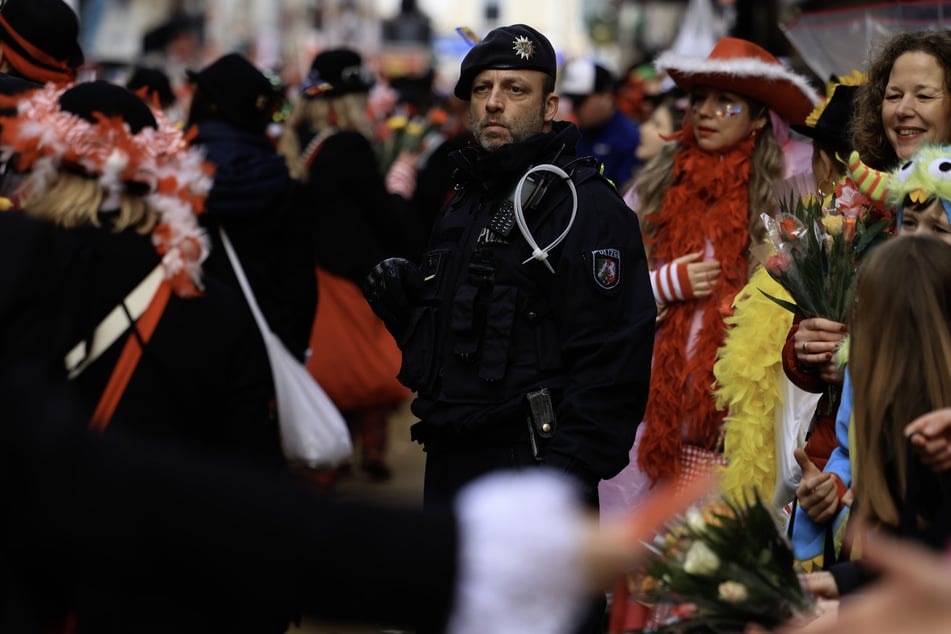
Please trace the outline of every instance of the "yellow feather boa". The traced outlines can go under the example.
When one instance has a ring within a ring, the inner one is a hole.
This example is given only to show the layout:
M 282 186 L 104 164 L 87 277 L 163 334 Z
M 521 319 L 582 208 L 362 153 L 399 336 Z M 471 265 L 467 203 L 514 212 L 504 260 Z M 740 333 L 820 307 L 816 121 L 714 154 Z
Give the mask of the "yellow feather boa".
M 776 481 L 776 466 L 774 424 L 776 408 L 781 402 L 780 386 L 777 378 L 782 371 L 782 350 L 792 323 L 793 315 L 759 291 L 790 302 L 793 298 L 760 267 L 736 297 L 733 315 L 725 320 L 728 330 L 724 343 L 718 351 L 714 371 L 714 396 L 717 408 L 727 412 L 724 422 L 724 456 L 728 461 L 721 473 L 721 485 L 725 493 L 738 502 L 749 496 L 755 488 L 766 503 L 772 498 Z

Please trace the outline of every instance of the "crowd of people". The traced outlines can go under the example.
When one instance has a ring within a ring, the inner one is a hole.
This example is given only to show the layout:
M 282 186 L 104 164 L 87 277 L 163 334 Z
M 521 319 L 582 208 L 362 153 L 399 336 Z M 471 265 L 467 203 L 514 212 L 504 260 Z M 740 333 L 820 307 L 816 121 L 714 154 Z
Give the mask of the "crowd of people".
M 672 616 L 635 587 L 641 544 L 713 486 L 733 497 L 754 489 L 785 524 L 804 587 L 831 608 L 784 632 L 892 631 L 889 619 L 904 615 L 911 631 L 944 631 L 951 621 L 945 602 L 951 571 L 943 562 L 951 525 L 946 478 L 951 462 L 951 269 L 951 32 L 933 30 L 897 34 L 872 51 L 868 68 L 820 86 L 754 42 L 725 36 L 705 58 L 662 53 L 652 67 L 674 87 L 635 91 L 600 62 L 578 58 L 563 63 L 548 37 L 525 23 L 497 27 L 472 43 L 450 96 L 434 94 L 432 77 L 378 77 L 358 50 L 320 50 L 301 83 L 289 87 L 236 51 L 186 73 L 187 101 L 160 68 L 135 68 L 126 82 L 77 79 L 84 64 L 76 16 L 62 0 L 9 0 L 0 7 L 0 405 L 3 415 L 4 540 L 0 557 L 0 630 L 15 632 L 280 632 L 309 615 L 409 625 L 419 633 L 536 632 L 595 634 L 669 623 Z M 304 470 L 284 458 L 274 382 L 265 346 L 223 243 L 233 244 L 268 327 L 329 395 L 359 440 L 359 467 L 375 480 L 387 480 L 387 420 L 405 402 L 418 420 L 410 432 L 426 455 L 422 508 L 391 508 L 329 496 L 345 469 Z M 803 182 L 826 209 L 863 197 L 866 220 L 885 226 L 883 242 L 863 255 L 847 315 L 791 313 L 785 290 L 759 257 L 785 193 Z M 792 443 L 777 441 L 791 425 L 808 431 Z

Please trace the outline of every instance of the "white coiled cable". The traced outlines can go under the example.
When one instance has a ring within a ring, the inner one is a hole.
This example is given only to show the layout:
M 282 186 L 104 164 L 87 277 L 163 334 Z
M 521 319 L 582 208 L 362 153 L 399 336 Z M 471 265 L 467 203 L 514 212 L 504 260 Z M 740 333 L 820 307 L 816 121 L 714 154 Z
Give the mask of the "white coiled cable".
M 541 164 L 530 168 L 521 178 L 516 187 L 514 195 L 514 206 L 515 220 L 522 235 L 532 249 L 532 255 L 523 262 L 524 265 L 534 259 L 542 262 L 553 275 L 555 270 L 548 261 L 548 253 L 555 247 L 563 241 L 570 231 L 576 216 L 578 204 L 577 192 L 575 186 L 567 172 L 554 164 Z M 558 175 L 567 183 L 572 195 L 572 210 L 567 226 L 563 232 L 548 245 L 544 249 L 540 248 L 531 233 L 526 222 L 522 205 L 522 189 L 528 177 L 535 172 L 548 172 Z

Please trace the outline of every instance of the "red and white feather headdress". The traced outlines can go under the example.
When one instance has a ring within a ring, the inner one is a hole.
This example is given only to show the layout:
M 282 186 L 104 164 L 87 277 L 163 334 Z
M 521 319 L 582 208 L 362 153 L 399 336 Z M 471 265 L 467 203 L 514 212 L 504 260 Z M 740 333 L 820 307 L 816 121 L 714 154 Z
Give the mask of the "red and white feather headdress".
M 58 178 L 63 169 L 78 170 L 97 179 L 106 193 L 100 209 L 117 209 L 120 196 L 131 182 L 147 188 L 145 198 L 160 218 L 152 234 L 153 243 L 162 260 L 166 278 L 179 296 L 190 297 L 202 293 L 201 266 L 208 253 L 209 242 L 195 217 L 204 211 L 204 203 L 212 184 L 213 167 L 198 149 L 189 146 L 189 137 L 153 107 L 152 113 L 157 123 L 157 128 L 145 127 L 133 134 L 128 124 L 118 116 L 108 117 L 95 112 L 95 124 L 60 107 L 60 97 L 70 86 L 47 85 L 20 97 L 15 117 L 3 119 L 0 134 L 0 160 L 11 161 L 16 169 L 27 174 L 24 185 L 30 193 L 43 195 Z

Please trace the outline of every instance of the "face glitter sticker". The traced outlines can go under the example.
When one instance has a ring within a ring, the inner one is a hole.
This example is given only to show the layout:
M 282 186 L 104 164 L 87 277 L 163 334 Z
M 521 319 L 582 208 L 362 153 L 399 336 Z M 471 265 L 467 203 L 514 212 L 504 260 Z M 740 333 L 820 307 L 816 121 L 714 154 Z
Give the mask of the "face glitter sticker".
M 513 43 L 514 44 L 513 49 L 519 57 L 525 60 L 529 60 L 534 56 L 536 51 L 534 43 L 525 36 L 518 36 Z

